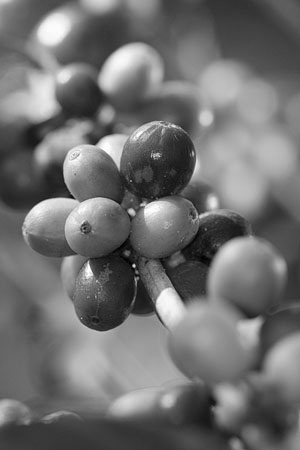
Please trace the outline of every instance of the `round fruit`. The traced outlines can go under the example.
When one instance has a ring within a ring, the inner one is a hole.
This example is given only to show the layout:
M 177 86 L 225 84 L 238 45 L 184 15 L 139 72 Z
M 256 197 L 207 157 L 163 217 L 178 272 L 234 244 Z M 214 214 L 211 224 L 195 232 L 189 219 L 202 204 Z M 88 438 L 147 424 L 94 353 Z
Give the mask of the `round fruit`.
M 199 227 L 198 232 L 195 238 L 188 247 L 184 249 L 183 253 L 187 259 L 200 260 L 210 264 L 211 261 L 222 246 L 229 240 L 238 236 L 247 236 L 251 234 L 251 226 L 247 220 L 243 216 L 236 212 L 229 209 L 219 209 L 200 214 L 199 219 Z
M 75 253 L 91 258 L 95 258 L 107 255 L 115 250 L 122 245 L 129 236 L 130 228 L 130 219 L 128 213 L 116 202 L 110 199 L 102 197 L 96 197 L 84 201 L 71 211 L 65 222 L 65 235 L 68 243 Z
M 204 297 L 206 293 L 206 284 L 208 272 L 208 266 L 199 261 L 186 261 L 174 267 L 168 268 L 166 272 L 176 290 L 184 302 L 189 301 L 197 300 Z
M 107 97 L 110 103 L 117 109 L 126 111 L 134 108 L 145 98 L 158 90 L 164 76 L 164 63 L 162 58 L 156 49 L 149 45 L 143 42 L 130 42 L 115 50 L 105 61 L 100 70 L 98 80 L 100 88 Z
M 178 194 L 188 183 L 193 173 L 196 162 L 196 154 L 193 142 L 187 133 L 180 127 L 169 122 L 155 121 L 143 125 L 134 131 L 128 138 L 124 146 L 120 165 L 120 169 L 128 189 L 132 192 L 141 197 L 152 199 L 170 195 Z
M 191 181 L 188 184 L 179 194 L 192 202 L 196 208 L 199 214 L 220 209 L 220 203 L 219 199 L 212 186 L 207 182 L 201 179 L 192 177 Z
M 77 200 L 69 198 L 58 197 L 44 200 L 34 206 L 27 214 L 24 220 L 22 230 L 24 240 L 33 250 L 45 256 L 52 257 L 62 257 L 74 254 L 67 241 L 65 235 L 65 223 L 67 218 L 71 212 L 78 204 Z
M 169 348 L 171 357 L 178 368 L 186 375 L 192 378 L 196 377 L 211 385 L 222 382 L 234 382 L 244 376 L 249 369 L 252 360 L 252 356 L 243 345 L 240 339 L 236 326 L 237 322 L 237 318 L 231 311 L 223 309 L 219 310 L 206 302 L 193 302 L 189 306 L 185 315 L 172 330 L 169 337 Z
M 196 234 L 198 230 L 199 223 L 198 214 L 192 203 L 188 200 L 179 196 L 169 196 L 151 202 L 140 208 L 132 219 L 132 223 L 130 237 L 130 242 L 133 248 L 138 254 L 148 258 L 162 258 L 167 257 L 189 244 Z
M 121 157 L 123 150 L 124 145 L 128 137 L 128 135 L 123 133 L 116 133 L 114 134 L 106 135 L 99 140 L 96 145 L 106 152 L 114 161 L 119 170 L 120 170 L 120 163 Z
M 232 239 L 223 245 L 212 262 L 208 276 L 208 291 L 209 295 L 216 298 L 225 299 L 231 303 L 249 317 L 254 317 L 265 313 L 279 301 L 284 290 L 287 277 L 287 265 L 285 260 L 276 248 L 269 242 L 261 238 L 250 236 L 244 236 Z
M 97 111 L 104 99 L 104 97 L 97 84 L 97 70 L 93 67 L 87 64 L 81 63 L 74 63 L 61 67 L 55 75 L 55 81 L 54 85 L 55 97 L 65 112 L 73 116 L 93 116 Z
M 69 255 L 71 256 L 64 257 L 61 264 L 60 273 L 62 284 L 66 292 L 70 299 L 73 299 L 73 295 L 75 288 L 76 278 L 80 270 L 88 258 L 80 255 Z
M 104 331 L 112 329 L 123 323 L 131 312 L 135 298 L 136 292 L 136 280 L 134 272 L 130 264 L 122 258 L 116 255 L 110 255 L 105 257 L 88 260 L 81 269 L 77 277 L 75 291 L 73 297 L 73 301 L 76 313 L 79 319 L 85 326 L 98 331 Z
M 119 172 L 116 165 L 113 160 L 105 151 L 94 145 L 90 145 L 86 144 L 77 146 L 68 151 L 63 164 L 63 174 L 66 186 L 74 197 L 80 201 L 95 197 L 105 197 L 120 203 L 123 197 L 124 191 Z

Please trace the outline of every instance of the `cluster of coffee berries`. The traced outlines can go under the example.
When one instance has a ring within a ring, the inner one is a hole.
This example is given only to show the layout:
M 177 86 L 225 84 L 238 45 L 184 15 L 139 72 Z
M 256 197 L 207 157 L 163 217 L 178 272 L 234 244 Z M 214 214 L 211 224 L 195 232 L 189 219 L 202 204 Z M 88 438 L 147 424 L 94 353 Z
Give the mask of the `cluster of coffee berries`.
M 205 410 L 203 426 L 250 445 L 254 438 L 250 431 L 259 438 L 260 445 L 278 438 L 282 440 L 297 428 L 297 407 L 300 393 L 298 355 L 300 346 L 299 307 L 284 307 L 284 291 L 288 275 L 286 261 L 276 247 L 266 240 L 253 234 L 251 224 L 238 212 L 220 207 L 217 197 L 209 185 L 194 174 L 197 157 L 192 139 L 186 131 L 178 125 L 164 121 L 151 121 L 137 127 L 126 139 L 114 138 L 108 152 L 99 145 L 80 145 L 69 149 L 63 164 L 64 180 L 71 198 L 49 198 L 35 205 L 25 217 L 23 228 L 24 239 L 31 248 L 45 256 L 62 257 L 61 274 L 63 283 L 72 301 L 79 320 L 88 327 L 98 331 L 110 330 L 122 324 L 130 314 L 156 314 L 169 331 L 169 353 L 175 365 L 191 382 L 174 391 L 168 404 L 168 394 L 154 391 L 128 394 L 129 400 L 118 399 L 108 414 L 117 418 L 165 421 L 193 422 L 195 417 L 201 421 L 197 405 L 186 398 L 201 396 L 201 411 Z M 174 400 L 177 394 L 182 400 Z

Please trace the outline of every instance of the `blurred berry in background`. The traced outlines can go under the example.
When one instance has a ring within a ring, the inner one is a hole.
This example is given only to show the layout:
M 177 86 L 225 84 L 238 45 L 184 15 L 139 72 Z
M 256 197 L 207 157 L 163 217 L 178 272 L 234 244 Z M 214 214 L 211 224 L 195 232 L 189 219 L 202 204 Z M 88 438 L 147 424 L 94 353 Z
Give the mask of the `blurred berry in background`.
M 192 181 L 200 180 L 211 198 L 201 200 L 207 210 L 222 208 L 238 212 L 250 222 L 254 234 L 269 241 L 280 251 L 287 263 L 288 275 L 284 296 L 286 304 L 299 302 L 300 284 L 300 168 L 299 160 L 300 86 L 299 28 L 295 19 L 300 13 L 298 2 L 238 0 L 75 0 L 68 2 L 61 0 L 0 0 L 0 280 L 1 288 L 0 311 L 0 397 L 24 401 L 41 414 L 67 409 L 102 414 L 113 400 L 129 391 L 141 388 L 165 386 L 185 379 L 166 352 L 167 332 L 154 314 L 133 314 L 117 329 L 102 333 L 83 327 L 75 316 L 72 302 L 61 283 L 60 260 L 35 254 L 23 241 L 21 227 L 26 214 L 36 203 L 51 197 L 72 197 L 64 183 L 62 166 L 68 151 L 75 146 L 97 145 L 112 134 L 123 144 L 132 131 L 144 123 L 158 120 L 172 122 L 189 133 L 195 145 L 197 161 Z M 78 102 L 83 84 L 86 89 L 85 103 Z M 120 93 L 120 72 L 123 85 Z M 114 161 L 120 162 L 120 153 Z

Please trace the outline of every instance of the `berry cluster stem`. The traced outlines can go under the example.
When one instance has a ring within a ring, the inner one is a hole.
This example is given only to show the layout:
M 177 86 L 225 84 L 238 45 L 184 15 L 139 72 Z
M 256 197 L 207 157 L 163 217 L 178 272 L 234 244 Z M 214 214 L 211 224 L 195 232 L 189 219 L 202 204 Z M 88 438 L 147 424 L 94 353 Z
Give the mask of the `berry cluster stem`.
M 138 260 L 137 265 L 140 276 L 153 303 L 157 314 L 162 323 L 169 329 L 172 329 L 184 315 L 186 309 L 184 304 L 166 273 L 164 268 L 159 259 L 150 259 L 143 257 L 139 257 Z

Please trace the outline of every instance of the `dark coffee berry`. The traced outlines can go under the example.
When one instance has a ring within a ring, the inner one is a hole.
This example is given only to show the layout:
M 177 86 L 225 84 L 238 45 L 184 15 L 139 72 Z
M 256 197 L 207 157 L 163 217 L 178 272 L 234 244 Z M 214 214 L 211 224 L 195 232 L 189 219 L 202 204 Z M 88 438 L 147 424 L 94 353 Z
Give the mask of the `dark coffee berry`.
M 136 294 L 136 278 L 133 270 L 130 264 L 121 257 L 114 255 L 110 255 L 105 257 L 88 260 L 84 265 L 77 276 L 73 300 L 76 313 L 79 319 L 85 326 L 98 331 L 104 331 L 112 329 L 122 324 L 129 315 L 133 307 Z
M 183 253 L 187 259 L 198 260 L 209 263 L 223 244 L 234 237 L 251 235 L 252 229 L 250 224 L 243 216 L 236 212 L 228 209 L 219 209 L 217 210 L 204 213 L 199 215 L 199 228 L 196 236 L 189 246 L 183 249 Z
M 130 135 L 125 143 L 121 158 L 120 169 L 127 187 L 132 192 L 141 197 L 154 199 L 165 196 L 177 194 L 187 185 L 194 171 L 196 160 L 196 155 L 194 145 L 188 134 L 180 127 L 169 122 L 159 121 L 154 121 L 143 125 L 136 130 Z

